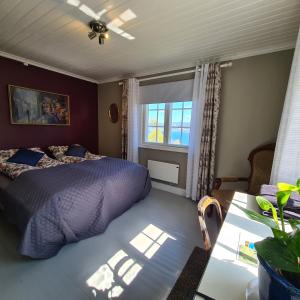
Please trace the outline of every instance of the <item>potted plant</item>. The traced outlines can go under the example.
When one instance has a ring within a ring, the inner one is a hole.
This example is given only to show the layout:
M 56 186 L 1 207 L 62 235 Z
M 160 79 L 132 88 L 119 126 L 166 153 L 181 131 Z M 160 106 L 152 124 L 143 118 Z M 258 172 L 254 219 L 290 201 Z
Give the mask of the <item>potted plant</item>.
M 295 185 L 281 183 L 277 183 L 278 191 L 276 195 L 279 217 L 275 208 L 270 201 L 263 197 L 257 195 L 256 200 L 260 208 L 265 211 L 271 211 L 273 218 L 269 218 L 258 213 L 244 208 L 236 204 L 235 205 L 247 214 L 248 217 L 265 225 L 271 228 L 274 237 L 269 237 L 261 241 L 255 243 L 259 265 L 258 270 L 259 294 L 261 300 L 289 300 L 300 299 L 300 220 L 292 219 L 288 220 L 291 230 L 287 230 L 284 218 L 283 210 L 293 192 L 300 194 L 300 178 Z

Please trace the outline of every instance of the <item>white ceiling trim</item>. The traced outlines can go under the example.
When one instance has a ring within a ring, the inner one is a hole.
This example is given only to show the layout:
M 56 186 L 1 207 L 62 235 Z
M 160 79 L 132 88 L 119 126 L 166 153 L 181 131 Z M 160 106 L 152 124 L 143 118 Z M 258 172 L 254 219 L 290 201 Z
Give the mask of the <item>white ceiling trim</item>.
M 255 56 L 262 55 L 270 53 L 292 49 L 295 47 L 295 42 L 289 43 L 275 47 L 269 48 L 271 47 L 238 53 L 234 55 L 230 55 L 220 56 L 219 58 L 203 59 L 198 60 L 200 61 L 220 61 L 235 60 Z M 195 67 L 196 62 L 188 64 L 180 65 L 174 65 L 168 68 L 164 68 L 156 69 L 150 72 L 144 72 L 128 76 L 117 76 L 98 81 L 98 84 L 113 82 L 126 79 L 130 77 L 140 77 L 167 72 L 171 72 L 177 70 Z
M 3 57 L 21 62 L 25 65 L 30 65 L 44 69 L 62 74 L 72 77 L 98 84 L 100 82 L 96 80 L 88 77 L 83 76 L 58 68 L 54 67 L 29 59 L 11 54 L 6 52 L 0 51 L 0 56 Z

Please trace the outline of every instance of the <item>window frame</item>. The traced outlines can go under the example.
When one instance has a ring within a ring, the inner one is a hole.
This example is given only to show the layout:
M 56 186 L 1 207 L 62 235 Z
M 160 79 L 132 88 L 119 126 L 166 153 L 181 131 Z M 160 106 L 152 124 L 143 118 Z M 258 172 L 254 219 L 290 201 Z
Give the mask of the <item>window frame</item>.
M 164 141 L 163 143 L 153 142 L 146 142 L 145 140 L 146 128 L 151 126 L 147 126 L 148 124 L 148 105 L 150 104 L 143 104 L 142 107 L 142 119 L 141 117 L 142 122 L 140 138 L 140 147 L 143 148 L 162 150 L 187 153 L 188 151 L 189 145 L 173 144 L 169 143 L 170 139 L 170 135 L 171 123 L 170 125 L 172 108 L 171 109 L 172 102 L 168 102 L 170 103 L 165 103 L 164 130 Z M 182 127 L 177 127 L 182 129 L 185 128 L 191 128 L 189 127 L 184 126 Z M 184 106 L 182 109 L 182 115 L 184 111 Z M 186 102 L 184 101 L 179 101 L 182 102 Z M 155 126 L 158 127 L 162 127 L 160 126 Z

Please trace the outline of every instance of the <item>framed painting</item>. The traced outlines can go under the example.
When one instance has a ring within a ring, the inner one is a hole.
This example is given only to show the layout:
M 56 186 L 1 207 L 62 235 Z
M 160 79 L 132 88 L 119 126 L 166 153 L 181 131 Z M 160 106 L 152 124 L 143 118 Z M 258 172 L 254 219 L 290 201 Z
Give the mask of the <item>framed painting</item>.
M 8 86 L 9 94 L 10 117 L 12 124 L 27 125 L 57 125 L 66 126 L 70 125 L 70 109 L 69 96 L 22 87 L 11 85 Z

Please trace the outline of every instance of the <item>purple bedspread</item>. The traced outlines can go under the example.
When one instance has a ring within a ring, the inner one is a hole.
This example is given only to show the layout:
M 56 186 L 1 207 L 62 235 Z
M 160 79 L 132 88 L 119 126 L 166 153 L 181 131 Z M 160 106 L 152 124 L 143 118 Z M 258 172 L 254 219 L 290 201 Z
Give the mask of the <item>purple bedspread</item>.
M 123 160 L 110 158 L 105 158 L 95 161 L 86 161 L 74 164 L 63 165 L 46 169 L 29 171 L 22 174 L 9 185 L 0 195 L 0 199 L 4 206 L 4 211 L 9 221 L 17 225 L 23 235 L 19 250 L 21 254 L 35 258 L 48 258 L 56 255 L 63 245 L 81 240 L 104 232 L 109 223 L 128 209 L 136 202 L 144 198 L 149 192 L 151 188 L 151 183 L 148 170 L 143 166 Z

